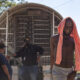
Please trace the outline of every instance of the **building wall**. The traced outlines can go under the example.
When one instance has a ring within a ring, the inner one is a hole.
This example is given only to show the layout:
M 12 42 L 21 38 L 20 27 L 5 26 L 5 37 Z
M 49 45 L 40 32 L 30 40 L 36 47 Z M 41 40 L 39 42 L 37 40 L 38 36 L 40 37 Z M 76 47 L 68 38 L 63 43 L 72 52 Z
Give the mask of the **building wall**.
M 27 5 L 22 5 L 10 10 L 6 12 L 4 13 L 6 14 L 1 15 L 4 17 L 0 17 L 0 35 L 2 40 L 3 38 L 6 43 L 7 47 L 6 51 L 8 55 L 12 55 L 10 54 L 15 53 L 24 45 L 24 39 L 29 36 L 31 39 L 31 43 L 36 44 L 42 46 L 44 50 L 44 54 L 42 58 L 43 60 L 46 55 L 47 57 L 47 58 L 45 58 L 46 62 L 50 63 L 49 62 L 49 59 L 46 59 L 48 58 L 49 58 L 50 55 L 50 39 L 51 35 L 54 35 L 58 33 L 57 31 L 57 27 L 60 22 L 62 18 L 57 12 L 47 7 L 45 7 L 41 5 L 38 6 L 38 4 L 31 5 L 29 4 L 30 5 L 25 4 Z

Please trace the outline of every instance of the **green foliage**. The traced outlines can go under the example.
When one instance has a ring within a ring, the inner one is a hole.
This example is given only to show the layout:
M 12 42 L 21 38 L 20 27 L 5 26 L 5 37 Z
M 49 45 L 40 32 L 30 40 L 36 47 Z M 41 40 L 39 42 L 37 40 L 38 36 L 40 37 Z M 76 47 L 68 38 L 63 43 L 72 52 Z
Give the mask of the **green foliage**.
M 11 7 L 15 6 L 19 3 L 24 3 L 26 0 L 0 0 L 0 13 L 1 13 Z M 15 2 L 17 1 L 17 3 Z
M 11 7 L 15 6 L 17 4 L 15 2 L 6 0 L 0 0 L 0 13 Z

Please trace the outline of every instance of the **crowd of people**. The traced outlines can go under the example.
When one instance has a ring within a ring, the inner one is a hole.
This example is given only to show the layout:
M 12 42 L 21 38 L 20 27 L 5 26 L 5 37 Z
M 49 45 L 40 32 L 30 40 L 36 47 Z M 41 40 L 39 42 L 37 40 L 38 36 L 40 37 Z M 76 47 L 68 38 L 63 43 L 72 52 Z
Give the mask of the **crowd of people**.
M 17 52 L 13 55 L 14 58 L 18 58 L 21 57 L 22 62 L 22 66 L 20 67 L 18 73 L 19 71 L 19 80 L 37 80 L 38 78 L 37 79 L 38 73 L 38 64 L 40 60 L 40 56 L 42 55 L 44 51 L 42 47 L 37 45 L 33 44 L 30 43 L 30 39 L 31 38 L 27 37 L 24 42 L 24 46 Z M 0 80 L 12 80 L 12 69 L 9 63 L 8 62 L 8 61 L 4 54 L 5 52 L 5 47 L 4 43 L 1 42 L 0 45 L 0 72 L 1 76 L 0 74 Z
M 60 22 L 60 23 L 58 27 L 58 34 L 54 36 L 55 35 L 51 36 L 50 41 L 50 47 L 51 51 L 50 58 L 50 69 L 53 79 L 54 80 L 74 80 L 76 75 L 76 72 L 80 71 L 80 41 L 79 36 L 77 31 L 75 22 L 69 17 L 68 17 L 64 19 Z M 21 57 L 22 61 L 22 65 L 19 70 L 19 80 L 39 80 L 37 79 L 38 73 L 38 64 L 40 60 L 40 57 L 44 52 L 43 48 L 40 46 L 33 44 L 30 43 L 30 39 L 28 36 L 25 40 L 25 43 L 23 47 L 17 52 L 13 55 L 14 58 L 18 58 Z M 8 61 L 4 54 L 5 52 L 5 45 L 2 43 L 0 43 L 0 80 L 11 80 L 12 78 L 12 69 L 9 63 L 8 62 Z M 80 78 L 76 79 L 79 80 L 79 79 Z M 74 58 L 75 55 L 75 60 Z

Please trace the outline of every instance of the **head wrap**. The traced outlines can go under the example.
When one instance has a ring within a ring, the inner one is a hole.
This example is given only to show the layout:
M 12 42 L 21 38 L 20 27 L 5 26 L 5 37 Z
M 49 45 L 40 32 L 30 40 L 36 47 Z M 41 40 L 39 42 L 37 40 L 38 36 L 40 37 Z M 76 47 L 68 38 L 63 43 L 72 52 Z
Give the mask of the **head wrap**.
M 57 49 L 56 60 L 56 64 L 60 64 L 62 59 L 62 52 L 63 38 L 63 32 L 65 25 L 66 19 L 70 18 L 72 20 L 73 24 L 73 29 L 70 35 L 72 37 L 73 37 L 75 44 L 75 69 L 76 71 L 80 71 L 80 41 L 79 37 L 76 26 L 75 22 L 69 17 L 66 18 L 60 22 L 59 26 L 58 27 L 59 39 Z

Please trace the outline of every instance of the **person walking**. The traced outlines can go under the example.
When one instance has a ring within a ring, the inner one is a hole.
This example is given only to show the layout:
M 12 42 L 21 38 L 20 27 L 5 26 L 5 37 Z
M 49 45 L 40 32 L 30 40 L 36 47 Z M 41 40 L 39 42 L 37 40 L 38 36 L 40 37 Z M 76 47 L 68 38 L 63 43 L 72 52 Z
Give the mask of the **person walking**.
M 50 40 L 51 56 L 51 66 L 50 68 L 52 72 L 53 78 L 53 80 L 67 80 L 68 73 L 69 75 L 73 70 L 73 68 L 75 68 L 74 70 L 76 71 L 80 71 L 80 41 L 78 33 L 76 27 L 75 22 L 71 19 L 73 18 L 68 17 L 64 19 L 60 22 L 60 23 L 58 27 L 58 35 L 54 36 L 52 36 Z M 74 50 L 75 52 L 75 66 L 74 63 Z

